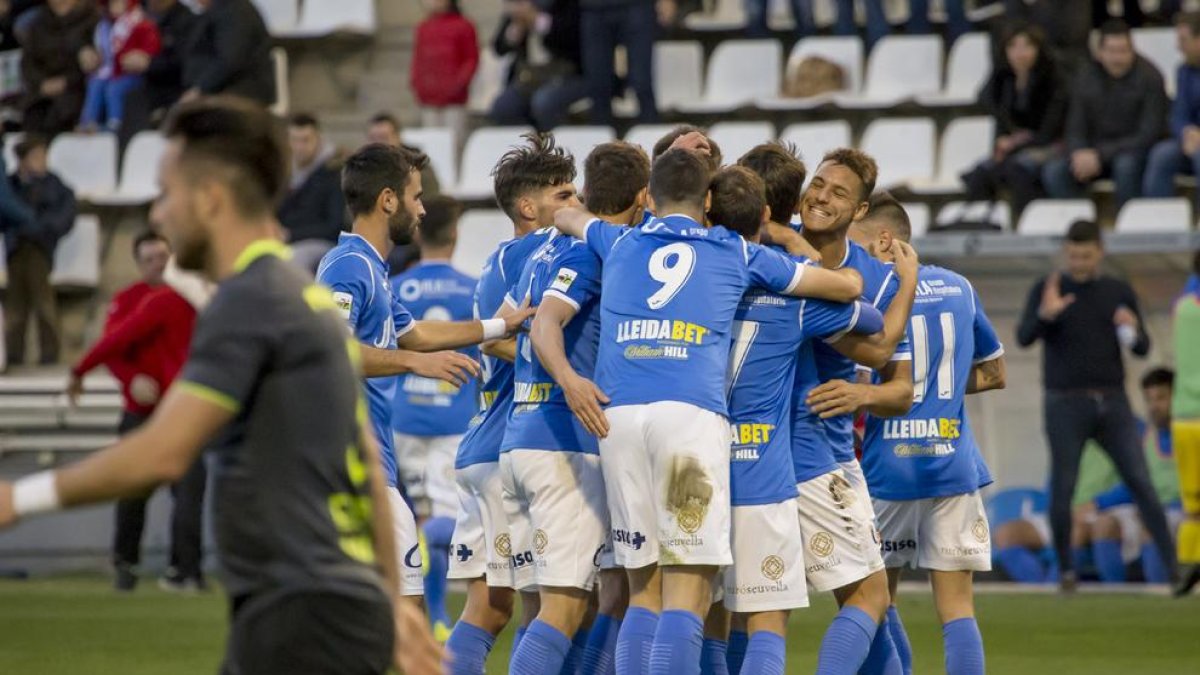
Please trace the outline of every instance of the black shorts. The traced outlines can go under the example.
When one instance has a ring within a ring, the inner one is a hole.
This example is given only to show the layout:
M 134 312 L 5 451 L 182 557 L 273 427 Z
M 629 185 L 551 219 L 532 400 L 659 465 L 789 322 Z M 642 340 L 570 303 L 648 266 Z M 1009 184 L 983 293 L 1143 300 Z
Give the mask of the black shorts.
M 371 598 L 328 592 L 291 592 L 285 595 L 251 596 L 234 599 L 232 620 L 222 675 L 379 675 L 387 672 L 392 663 L 394 625 L 391 605 L 383 595 Z

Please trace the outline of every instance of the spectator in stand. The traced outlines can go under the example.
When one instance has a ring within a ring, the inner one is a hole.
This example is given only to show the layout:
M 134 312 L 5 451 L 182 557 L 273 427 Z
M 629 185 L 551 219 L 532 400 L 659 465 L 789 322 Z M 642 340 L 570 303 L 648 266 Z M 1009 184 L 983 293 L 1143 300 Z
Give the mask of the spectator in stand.
M 1011 196 L 1014 215 L 1018 215 L 1030 201 L 1039 196 L 1039 181 L 1042 164 L 1057 151 L 1056 145 L 1061 143 L 1067 103 L 1067 95 L 1057 73 L 1052 55 L 1046 47 L 1044 33 L 1034 25 L 1022 25 L 1010 30 L 1004 41 L 1004 58 L 994 66 L 992 75 L 980 93 L 980 105 L 990 111 L 995 120 L 997 134 L 992 155 L 963 176 L 969 201 L 996 200 L 999 189 L 1007 188 Z
M 884 12 L 883 0 L 862 0 L 866 18 L 866 41 L 869 50 L 880 39 L 893 31 Z M 947 14 L 948 43 L 951 43 L 963 34 L 971 30 L 971 25 L 966 15 L 964 0 L 944 0 L 943 5 Z M 761 37 L 769 35 L 768 19 L 770 0 L 747 0 L 748 32 L 752 35 Z M 799 37 L 815 35 L 817 31 L 814 18 L 814 0 L 789 0 Z M 929 19 L 929 0 L 910 0 L 909 5 L 909 18 L 905 28 L 907 34 L 926 34 L 934 32 Z M 832 31 L 838 35 L 858 35 L 858 30 L 855 19 L 854 0 L 836 0 L 836 20 Z
M 398 119 L 389 112 L 379 112 L 369 120 L 366 136 L 368 143 L 381 143 L 393 147 L 398 147 L 402 146 L 401 126 Z M 427 164 L 421 171 L 422 181 L 422 188 L 425 196 L 432 196 L 440 193 L 440 184 L 431 166 Z M 417 150 L 411 146 L 404 146 L 412 149 Z M 457 140 L 461 143 L 461 137 Z
M 39 339 L 39 361 L 43 366 L 58 362 L 59 342 L 55 294 L 50 279 L 55 250 L 59 242 L 73 227 L 76 214 L 75 194 L 57 176 L 48 170 L 46 157 L 47 141 L 39 136 L 28 136 L 15 147 L 18 163 L 17 171 L 8 178 L 13 192 L 30 210 L 32 217 L 17 228 L 5 228 L 8 272 L 7 306 L 5 332 L 10 365 L 24 363 L 26 334 L 31 314 L 36 320 Z
M 340 232 L 346 228 L 346 209 L 341 187 L 340 166 L 336 147 L 324 140 L 317 119 L 310 114 L 298 113 L 289 118 L 288 139 L 292 162 L 289 188 L 278 208 L 278 220 L 286 231 L 293 253 L 293 261 L 310 272 L 314 272 L 321 259 L 336 243 Z
M 1161 141 L 1151 150 L 1144 179 L 1143 192 L 1146 197 L 1171 197 L 1176 194 L 1175 177 L 1179 174 L 1200 175 L 1200 12 L 1190 12 L 1179 16 L 1176 20 L 1177 43 L 1185 61 L 1178 66 L 1176 96 L 1171 108 L 1170 125 L 1171 137 Z
M 133 53 L 120 62 L 126 72 L 142 74 L 144 81 L 143 86 L 130 93 L 125 100 L 126 109 L 120 136 L 123 144 L 135 133 L 149 127 L 180 99 L 185 90 L 183 76 L 183 52 L 187 47 L 198 19 L 189 7 L 178 0 L 146 0 L 146 10 L 157 26 L 160 38 L 160 51 L 150 59 Z
M 18 48 L 21 40 L 17 35 L 27 29 L 31 20 L 35 18 L 37 11 L 45 4 L 46 0 L 0 0 L 0 51 Z
M 163 280 L 171 252 L 166 239 L 149 230 L 134 239 L 133 253 L 142 280 L 118 292 L 111 302 L 101 338 L 72 369 L 67 391 L 73 405 L 82 393 L 85 374 L 103 364 L 120 383 L 125 406 L 117 431 L 124 436 L 139 427 L 148 419 L 186 360 L 200 298 L 183 296 Z M 206 484 L 206 472 L 202 457 L 171 489 L 175 501 L 171 522 L 170 567 L 159 583 L 168 590 L 201 590 L 206 587 L 201 569 L 203 500 Z M 117 502 L 113 557 L 116 590 L 127 592 L 135 589 L 148 495 L 121 499 Z
M 276 88 L 270 53 L 271 39 L 261 15 L 251 0 L 195 0 L 194 4 L 203 10 L 184 56 L 184 82 L 187 89 L 180 100 L 193 100 L 201 95 L 232 94 L 268 105 L 275 100 Z
M 21 68 L 25 94 L 23 119 L 25 132 L 51 136 L 73 129 L 77 125 L 85 94 L 85 76 L 81 64 L 81 53 L 90 47 L 99 16 L 95 3 L 90 0 L 49 0 L 45 10 L 37 12 L 30 21 L 23 44 Z
M 143 11 L 138 0 L 102 0 L 102 17 L 95 30 L 95 49 L 83 49 L 81 60 L 84 69 L 90 73 L 80 125 L 83 131 L 97 131 L 102 125 L 112 132 L 120 129 L 124 115 L 126 95 L 143 84 L 143 75 L 125 67 L 126 62 L 137 64 L 147 63 L 161 50 L 161 42 L 157 26 Z
M 498 55 L 514 54 L 514 60 L 506 87 L 493 102 L 489 116 L 497 124 L 522 125 L 531 124 L 540 131 L 551 130 L 565 119 L 571 104 L 588 97 L 588 85 L 582 75 L 580 44 L 580 13 L 578 0 L 540 0 L 541 5 L 531 0 L 504 0 L 504 15 L 493 41 L 493 48 Z
M 1164 135 L 1168 103 L 1162 78 L 1155 66 L 1134 52 L 1129 26 L 1118 20 L 1112 20 L 1101 28 L 1096 62 L 1089 65 L 1077 78 L 1068 107 L 1065 135 L 1066 153 L 1045 165 L 1042 176 L 1046 192 L 1053 198 L 1075 198 L 1085 196 L 1087 186 L 1097 179 L 1110 177 L 1116 182 L 1116 200 L 1118 207 L 1141 193 L 1146 156 L 1152 146 Z
M 1139 27 L 1143 24 L 1145 17 L 1141 5 L 1141 0 L 1121 0 L 1122 10 L 1120 17 L 1126 23 L 1132 27 Z M 1111 19 L 1117 18 L 1110 10 L 1110 0 L 1091 0 L 1093 26 L 1098 28 Z
M 1092 28 L 1092 0 L 1005 0 L 1006 15 L 1010 20 L 1030 23 L 1042 27 L 1046 33 L 1049 45 L 1054 52 L 1055 60 L 1063 76 L 1071 76 L 1078 72 L 1081 67 L 1090 62 L 1089 47 L 1089 38 Z
M 422 127 L 447 127 L 454 130 L 456 139 L 462 139 L 466 133 L 467 121 L 466 105 L 469 87 L 478 65 L 479 46 L 474 25 L 460 12 L 458 0 L 425 0 L 428 17 L 418 25 L 416 31 L 410 79 L 411 85 L 421 109 Z
M 653 78 L 653 49 L 659 24 L 666 25 L 673 21 L 677 8 L 675 0 L 580 0 L 583 71 L 587 79 L 591 98 L 590 120 L 593 125 L 612 125 L 612 101 L 616 76 L 614 70 L 614 54 L 618 44 L 625 45 L 629 87 L 633 89 L 639 104 L 638 123 L 653 123 L 658 121 Z

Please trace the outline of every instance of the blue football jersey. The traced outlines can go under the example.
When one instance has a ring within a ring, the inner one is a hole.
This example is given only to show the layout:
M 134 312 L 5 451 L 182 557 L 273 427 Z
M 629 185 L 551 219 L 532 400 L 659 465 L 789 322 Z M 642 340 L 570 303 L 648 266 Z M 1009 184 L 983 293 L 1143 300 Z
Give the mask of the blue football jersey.
M 778 252 L 749 242 L 722 227 L 706 228 L 688 217 L 672 214 L 636 228 L 623 228 L 594 219 L 587 227 L 586 242 L 603 262 L 601 309 L 601 338 L 596 369 L 596 382 L 615 406 L 668 401 L 684 402 L 726 416 L 725 382 L 734 314 L 744 292 L 753 286 L 784 293 L 797 286 L 805 267 Z
M 908 415 L 892 418 L 867 417 L 862 463 L 872 496 L 889 500 L 910 500 L 970 493 L 992 481 L 974 439 L 963 406 L 972 366 L 1001 356 L 1004 350 L 970 282 L 958 274 L 936 266 L 922 266 L 919 273 L 917 291 L 909 327 L 913 356 L 914 404 Z
M 754 289 L 743 297 L 735 315 L 732 349 L 729 362 L 729 412 L 733 442 L 731 456 L 731 498 L 735 506 L 775 503 L 796 497 L 797 492 L 792 465 L 792 431 L 791 396 L 799 348 L 811 340 L 823 339 L 836 340 L 847 332 L 874 333 L 882 329 L 882 314 L 866 302 L 845 304 L 789 297 Z
M 459 469 L 476 464 L 497 461 L 512 401 L 513 385 L 513 364 L 484 354 L 481 359 L 482 377 L 479 396 L 480 406 L 477 413 L 471 420 L 456 457 L 455 468 Z M 519 278 L 529 257 L 549 238 L 552 228 L 544 228 L 522 237 L 504 242 L 486 260 L 474 297 L 474 316 L 485 320 L 494 316 Z
M 599 303 L 601 264 L 595 254 L 581 241 L 558 234 L 543 245 L 530 259 L 509 301 L 516 306 L 528 301 L 530 306 L 539 306 L 545 297 L 553 297 L 571 304 L 578 312 L 564 328 L 563 337 L 565 352 L 574 371 L 589 379 L 593 378 L 600 331 Z M 501 451 L 525 449 L 598 453 L 598 441 L 580 424 L 567 405 L 563 391 L 540 363 L 527 332 L 517 336 L 518 347 L 515 365 L 513 402 Z
M 463 434 L 477 409 L 477 382 L 473 379 L 461 388 L 444 381 L 408 373 L 397 377 L 396 392 L 393 400 L 392 427 L 395 432 L 415 436 L 438 436 Z M 424 320 L 453 321 L 470 321 L 473 317 L 473 295 L 478 280 L 455 269 L 446 261 L 422 261 L 403 273 L 392 278 L 393 293 L 412 315 Z M 477 360 L 479 350 L 473 347 L 460 350 L 465 354 Z
M 413 329 L 413 317 L 393 294 L 386 261 L 367 240 L 356 234 L 342 232 L 338 244 L 323 257 L 317 272 L 317 280 L 332 290 L 335 303 L 348 322 L 354 336 L 365 345 L 379 349 L 397 349 L 397 337 Z M 391 416 L 396 377 L 376 377 L 365 380 L 370 419 L 380 446 L 386 479 L 391 487 L 397 485 L 398 475 L 392 436 Z

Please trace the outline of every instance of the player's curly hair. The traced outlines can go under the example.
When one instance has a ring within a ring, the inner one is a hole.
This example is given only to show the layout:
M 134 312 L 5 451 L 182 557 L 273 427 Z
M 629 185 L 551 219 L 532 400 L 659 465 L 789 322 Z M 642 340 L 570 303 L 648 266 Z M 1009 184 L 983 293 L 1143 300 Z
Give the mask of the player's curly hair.
M 807 173 L 806 166 L 799 156 L 795 145 L 789 142 L 773 141 L 755 146 L 740 158 L 736 164 L 747 168 L 757 174 L 765 184 L 767 203 L 771 210 L 771 219 L 776 222 L 785 224 L 789 222 L 799 203 L 801 192 Z
M 866 201 L 874 190 L 878 175 L 878 166 L 874 158 L 866 153 L 856 149 L 843 147 L 832 150 L 823 157 L 821 164 L 829 162 L 843 166 L 847 168 L 858 177 L 862 185 L 861 200 Z
M 498 205 L 512 220 L 517 218 L 516 203 L 522 197 L 533 191 L 574 181 L 576 174 L 574 158 L 567 150 L 556 145 L 553 135 L 549 133 L 531 133 L 523 135 L 527 143 L 509 149 L 499 160 L 492 171 L 495 198 Z

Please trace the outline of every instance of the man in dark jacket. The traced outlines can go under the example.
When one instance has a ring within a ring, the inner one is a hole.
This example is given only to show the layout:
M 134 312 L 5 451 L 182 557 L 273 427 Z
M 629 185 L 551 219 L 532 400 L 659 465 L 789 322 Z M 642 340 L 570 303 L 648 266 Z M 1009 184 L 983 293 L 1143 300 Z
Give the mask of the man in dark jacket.
M 1116 199 L 1118 207 L 1141 193 L 1143 171 L 1148 151 L 1164 135 L 1168 103 L 1162 78 L 1156 68 L 1134 51 L 1129 27 L 1121 21 L 1110 21 L 1102 27 L 1096 62 L 1083 71 L 1076 82 L 1068 109 L 1065 138 L 1067 148 L 1064 156 L 1047 163 L 1043 171 L 1043 183 L 1048 194 L 1054 198 L 1073 198 L 1085 195 L 1087 185 L 1100 178 L 1110 177 L 1116 182 Z
M 74 128 L 78 121 L 85 93 L 86 79 L 79 63 L 79 53 L 92 44 L 94 31 L 99 15 L 95 2 L 88 0 L 49 0 L 47 7 L 30 20 L 23 46 L 21 67 L 24 92 L 24 127 L 26 131 L 49 136 Z
M 288 137 L 292 161 L 290 186 L 278 210 L 278 220 L 287 232 L 292 249 L 294 262 L 310 272 L 314 272 L 322 257 L 333 247 L 345 225 L 345 205 L 341 186 L 340 163 L 336 161 L 336 148 L 323 140 L 317 118 L 305 113 L 298 113 L 289 118 Z
M 236 95 L 268 105 L 275 99 L 275 81 L 270 55 L 270 37 L 262 17 L 251 0 L 197 0 L 196 4 L 204 9 L 184 57 L 183 70 L 184 83 L 187 88 L 182 100 L 190 100 L 201 95 L 224 94 Z
M 1176 194 L 1175 179 L 1177 174 L 1185 173 L 1195 175 L 1200 174 L 1200 12 L 1191 12 L 1178 16 L 1176 24 L 1179 46 L 1184 59 L 1177 69 L 1176 97 L 1171 107 L 1170 122 L 1171 137 L 1160 142 L 1150 152 L 1143 188 L 1144 196 L 1157 198 L 1172 197 Z
M 48 171 L 46 157 L 47 144 L 44 138 L 31 136 L 17 144 L 18 170 L 8 179 L 16 196 L 29 207 L 33 217 L 11 226 L 5 219 L 4 226 L 9 276 L 5 328 L 9 362 L 18 365 L 24 362 L 27 327 L 31 313 L 36 318 L 38 325 L 40 362 L 45 365 L 57 363 L 59 348 L 55 296 L 50 280 L 54 252 L 60 239 L 68 233 L 74 224 L 76 209 L 74 194 L 58 177 Z
M 489 116 L 497 124 L 523 125 L 531 124 L 541 131 L 548 131 L 563 122 L 571 105 L 588 96 L 588 85 L 582 74 L 580 44 L 580 12 L 578 0 L 504 0 L 504 15 L 493 41 L 493 47 L 497 55 L 515 54 L 507 86 L 493 102 Z

